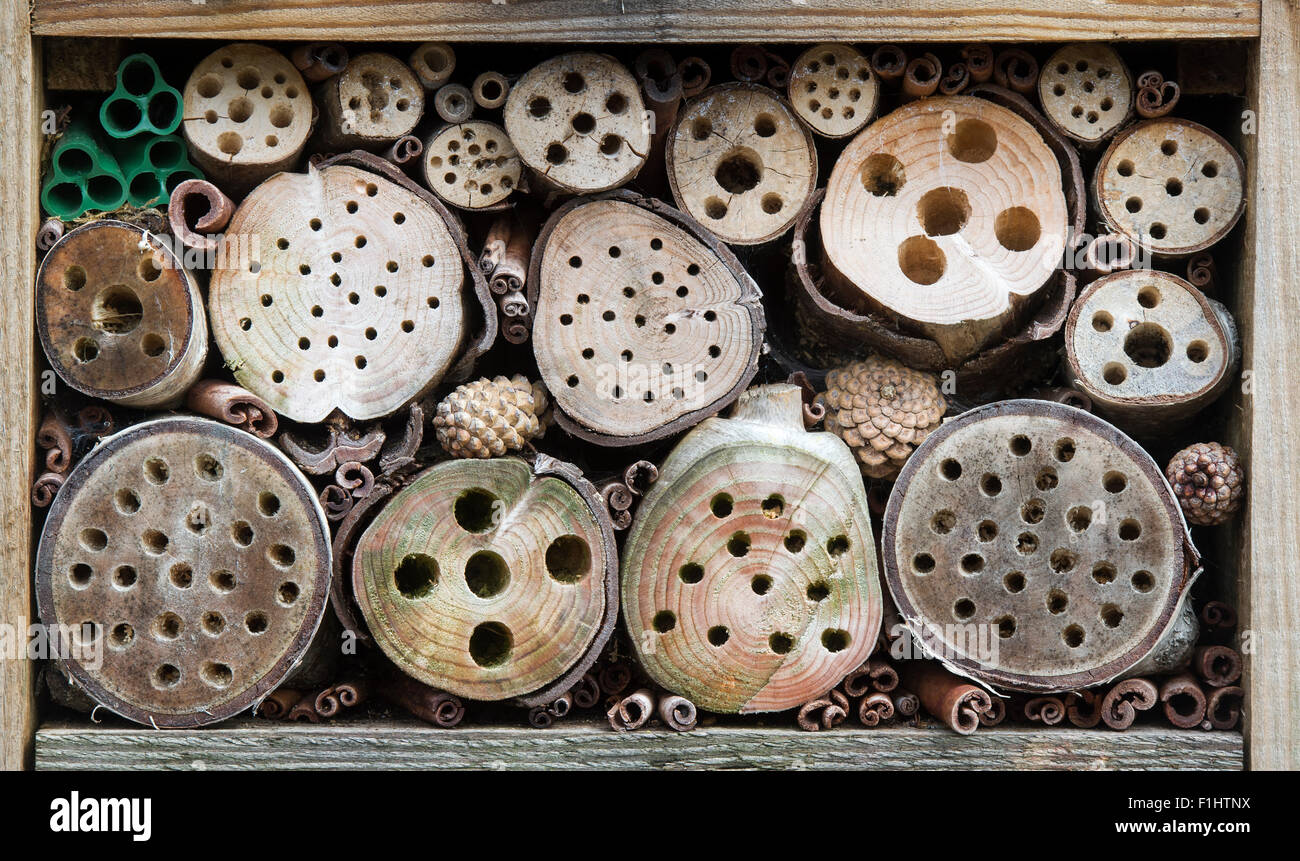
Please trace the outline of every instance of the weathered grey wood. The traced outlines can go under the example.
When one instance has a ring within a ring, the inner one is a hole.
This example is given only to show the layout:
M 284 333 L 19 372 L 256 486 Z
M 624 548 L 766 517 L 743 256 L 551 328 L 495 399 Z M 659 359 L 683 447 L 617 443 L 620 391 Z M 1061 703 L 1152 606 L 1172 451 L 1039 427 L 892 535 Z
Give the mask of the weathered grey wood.
M 919 3 L 902 0 L 690 0 L 361 0 L 279 0 L 273 3 L 232 0 L 197 4 L 192 0 L 35 0 L 33 18 L 36 35 L 124 35 L 187 38 L 506 41 L 519 40 L 559 42 L 770 41 L 1038 40 L 1196 38 L 1253 38 L 1259 35 L 1259 0 L 1195 0 L 1165 4 L 1156 0 L 1027 0 L 992 2 L 941 0 Z
M 1160 727 L 1136 728 L 1123 733 L 1104 730 L 987 728 L 965 737 L 935 728 L 838 729 L 813 734 L 788 727 L 715 727 L 679 734 L 656 729 L 619 734 L 597 724 L 574 721 L 543 730 L 509 727 L 481 727 L 440 730 L 407 720 L 352 721 L 316 726 L 243 719 L 201 732 L 152 731 L 123 725 L 110 728 L 64 723 L 45 724 L 36 735 L 37 769 L 239 769 L 547 769 L 986 769 L 1005 770 L 1074 769 L 1242 769 L 1243 739 L 1237 732 L 1199 732 Z

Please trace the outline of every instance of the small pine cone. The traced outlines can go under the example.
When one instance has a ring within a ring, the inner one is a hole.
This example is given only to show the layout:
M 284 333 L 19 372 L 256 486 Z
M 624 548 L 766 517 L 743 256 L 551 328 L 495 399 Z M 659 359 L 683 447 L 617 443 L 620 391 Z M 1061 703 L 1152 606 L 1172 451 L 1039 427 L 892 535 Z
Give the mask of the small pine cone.
M 439 443 L 451 456 L 485 458 L 499 456 L 522 449 L 527 441 L 542 435 L 544 428 L 540 417 L 547 407 L 545 391 L 540 385 L 531 383 L 522 374 L 510 378 L 502 376 L 491 379 L 484 378 L 459 386 L 438 404 L 433 422 Z
M 932 375 L 911 369 L 892 359 L 872 357 L 829 372 L 826 377 L 826 391 L 817 395 L 816 401 L 826 407 L 825 428 L 842 438 L 854 452 L 863 474 L 872 478 L 893 479 L 916 447 L 938 426 L 948 407 Z
M 1245 474 L 1234 449 L 1214 442 L 1194 444 L 1180 451 L 1171 460 L 1166 469 L 1166 475 L 1188 521 L 1195 525 L 1218 525 L 1228 520 L 1240 507 L 1245 495 Z

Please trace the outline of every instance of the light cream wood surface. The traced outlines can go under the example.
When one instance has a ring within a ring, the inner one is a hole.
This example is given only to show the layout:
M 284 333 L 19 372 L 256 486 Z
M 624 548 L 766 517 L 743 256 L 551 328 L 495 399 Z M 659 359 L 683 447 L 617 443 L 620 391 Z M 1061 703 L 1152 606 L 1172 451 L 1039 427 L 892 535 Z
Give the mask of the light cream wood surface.
M 1092 0 L 1004 0 L 1000 3 L 942 0 L 921 4 L 899 0 L 756 0 L 541 0 L 501 3 L 490 0 L 356 0 L 285 0 L 273 3 L 226 0 L 198 5 L 188 0 L 34 0 L 34 32 L 38 35 L 131 35 L 189 38 L 320 39 L 599 42 L 727 41 L 970 40 L 1024 41 L 1085 39 L 1254 38 L 1260 34 L 1258 0 L 1207 0 L 1176 4 L 1138 0 L 1097 3 Z
M 0 329 L 0 389 L 6 398 L 0 420 L 5 443 L 0 453 L 0 483 L 7 489 L 0 523 L 0 624 L 11 626 L 16 640 L 23 644 L 32 609 L 31 568 L 31 511 L 27 493 L 33 473 L 32 443 L 35 433 L 38 402 L 34 360 L 37 350 L 34 332 L 34 243 L 37 213 L 40 61 L 28 33 L 25 4 L 8 3 L 0 13 L 0 89 L 5 103 L 0 115 L 0 132 L 6 144 L 0 148 L 0 198 L 7 212 L 0 233 L 0 296 L 5 312 Z M 28 762 L 36 720 L 32 680 L 34 663 L 0 656 L 0 769 L 20 769 Z
M 1300 223 L 1300 204 L 1292 190 L 1300 175 L 1294 156 L 1295 141 L 1300 138 L 1300 93 L 1294 81 L 1300 59 L 1300 9 L 1285 0 L 1263 0 L 1264 23 L 1250 108 L 1258 122 L 1257 135 L 1243 135 L 1250 190 L 1248 229 L 1241 270 L 1236 280 L 1238 317 L 1245 339 L 1243 369 L 1250 372 L 1251 394 L 1244 395 L 1235 445 L 1248 460 L 1249 495 L 1238 545 L 1242 631 L 1249 631 L 1252 651 L 1246 663 L 1248 756 L 1252 769 L 1300 769 L 1300 637 L 1294 620 L 1300 601 L 1300 583 L 1295 574 L 1296 552 L 1300 545 L 1300 501 L 1294 481 L 1293 446 L 1300 431 L 1300 389 L 1294 379 L 1294 357 L 1300 346 L 1300 296 L 1294 283 L 1300 259 L 1296 225 Z

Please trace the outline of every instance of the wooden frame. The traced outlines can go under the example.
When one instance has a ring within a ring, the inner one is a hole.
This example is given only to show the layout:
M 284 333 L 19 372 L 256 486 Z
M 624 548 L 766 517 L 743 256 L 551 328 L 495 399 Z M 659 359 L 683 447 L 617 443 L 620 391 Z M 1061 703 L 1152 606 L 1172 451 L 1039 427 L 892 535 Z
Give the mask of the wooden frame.
M 1241 623 L 1248 634 L 1246 764 L 1255 769 L 1300 768 L 1300 582 L 1293 575 L 1294 554 L 1300 547 L 1300 495 L 1292 481 L 1290 444 L 1300 440 L 1300 389 L 1289 378 L 1289 361 L 1300 349 L 1300 291 L 1294 277 L 1300 262 L 1300 204 L 1290 190 L 1300 175 L 1292 150 L 1300 134 L 1300 10 L 1287 0 L 1168 3 L 1122 0 L 1100 7 L 1088 0 L 1023 0 L 997 5 L 967 0 L 930 0 L 922 10 L 899 0 L 694 0 L 548 0 L 516 4 L 482 0 L 287 0 L 270 5 L 235 0 L 207 5 L 189 0 L 35 0 L 7 3 L 0 15 L 0 88 L 5 145 L 0 148 L 0 198 L 7 209 L 0 231 L 0 284 L 5 312 L 0 328 L 0 377 L 9 399 L 1 417 L 7 444 L 0 453 L 0 483 L 9 489 L 0 526 L 0 622 L 22 633 L 32 617 L 31 582 L 32 518 L 26 496 L 34 471 L 33 442 L 39 404 L 33 300 L 42 85 L 36 39 L 45 36 L 132 36 L 195 38 L 535 41 L 907 41 L 1242 38 L 1255 40 L 1247 102 L 1257 133 L 1245 135 L 1250 187 L 1245 252 L 1237 277 L 1237 312 L 1245 337 L 1244 378 L 1232 440 L 1251 466 L 1249 501 L 1236 537 Z M 0 655 L 0 766 L 11 770 L 33 765 L 74 767 L 336 765 L 389 766 L 439 764 L 526 767 L 555 763 L 538 751 L 560 743 L 570 764 L 610 765 L 834 767 L 848 765 L 1031 767 L 1240 767 L 1242 738 L 1228 732 L 1200 735 L 1146 728 L 1122 734 L 1094 731 L 999 729 L 969 737 L 904 729 L 807 734 L 750 727 L 719 727 L 676 738 L 657 733 L 623 736 L 580 725 L 538 733 L 497 728 L 438 731 L 399 723 L 307 728 L 238 721 L 199 734 L 55 726 L 40 729 L 40 753 L 33 758 L 37 729 L 32 662 Z M 350 750 L 373 752 L 341 762 L 321 758 Z M 265 758 L 250 762 L 239 750 L 264 750 Z

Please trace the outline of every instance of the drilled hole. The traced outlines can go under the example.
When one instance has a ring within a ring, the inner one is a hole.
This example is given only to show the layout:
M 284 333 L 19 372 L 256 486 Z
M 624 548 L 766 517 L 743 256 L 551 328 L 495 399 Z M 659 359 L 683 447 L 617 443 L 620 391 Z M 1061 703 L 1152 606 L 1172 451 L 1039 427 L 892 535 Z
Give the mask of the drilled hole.
M 783 544 L 787 551 L 794 553 L 798 553 L 802 552 L 806 544 L 806 534 L 799 530 L 793 530 L 784 537 Z
M 563 583 L 575 583 L 582 579 L 590 570 L 592 560 L 590 550 L 586 541 L 576 535 L 569 534 L 558 537 L 549 546 L 545 555 L 546 568 L 552 578 Z
M 898 247 L 898 264 L 901 271 L 909 280 L 921 285 L 929 285 L 938 281 L 946 270 L 946 258 L 941 248 L 929 237 L 919 235 L 906 238 Z
M 1048 491 L 1056 488 L 1059 480 L 1054 469 L 1048 467 L 1040 471 L 1035 480 L 1035 485 L 1039 490 Z
M 128 623 L 124 622 L 116 625 L 110 630 L 109 637 L 110 644 L 119 648 L 123 648 L 129 645 L 133 642 L 135 634 L 133 626 Z
M 163 533 L 157 530 L 151 529 L 145 531 L 142 535 L 141 542 L 145 551 L 153 555 L 159 555 L 166 551 L 169 541 L 168 537 Z
M 250 546 L 254 539 L 254 532 L 249 523 L 241 520 L 234 523 L 231 528 L 232 539 L 235 544 L 244 547 Z
M 1120 538 L 1125 541 L 1133 541 L 1139 538 L 1141 534 L 1141 525 L 1137 520 L 1130 518 L 1121 522 L 1118 532 Z
M 704 574 L 704 570 L 702 566 L 693 562 L 688 562 L 679 568 L 678 575 L 682 582 L 689 584 L 694 584 L 700 582 L 703 578 Z
M 971 209 L 966 193 L 959 189 L 948 187 L 938 187 L 927 192 L 920 200 L 917 205 L 918 218 L 926 234 L 932 236 L 955 234 L 963 228 L 969 219 Z
M 237 585 L 237 581 L 233 572 L 224 569 L 220 569 L 212 572 L 209 576 L 209 584 L 212 589 L 218 593 L 225 594 L 233 591 Z
M 750 536 L 746 533 L 742 531 L 733 534 L 727 542 L 727 551 L 734 557 L 740 558 L 746 556 L 750 550 L 751 542 Z
M 947 534 L 952 530 L 956 523 L 956 517 L 954 512 L 947 510 L 941 510 L 932 517 L 930 525 L 932 530 L 937 534 Z
M 1005 575 L 1003 579 L 1003 583 L 1006 590 L 1010 593 L 1015 594 L 1024 590 L 1026 586 L 1026 579 L 1024 574 L 1018 571 L 1014 571 Z
M 199 674 L 203 681 L 210 686 L 220 689 L 224 689 L 230 685 L 233 679 L 233 672 L 229 666 L 223 663 L 209 661 L 203 664 Z
M 155 687 L 159 689 L 169 689 L 178 685 L 181 679 L 181 671 L 175 666 L 168 663 L 164 663 L 155 669 L 152 678 L 152 682 Z
M 113 334 L 125 334 L 135 329 L 141 321 L 143 314 L 141 302 L 134 291 L 123 285 L 112 285 L 96 295 L 91 307 L 91 322 L 95 328 Z
M 996 523 L 991 520 L 983 520 L 977 526 L 977 539 L 985 543 L 993 541 L 997 536 L 999 531 Z
M 182 562 L 178 562 L 169 568 L 169 580 L 173 586 L 179 589 L 187 589 L 191 587 L 193 582 L 193 570 L 190 565 Z
M 177 639 L 180 635 L 183 625 L 181 618 L 174 613 L 168 612 L 157 616 L 153 622 L 152 631 L 155 638 L 168 641 Z
M 906 182 L 904 167 L 899 160 L 887 153 L 875 153 L 866 159 L 861 169 L 860 176 L 864 187 L 871 195 L 879 197 L 896 195 Z
M 128 589 L 135 585 L 138 579 L 138 572 L 132 565 L 122 565 L 115 569 L 112 580 L 115 586 L 120 589 Z
M 985 563 L 984 558 L 978 554 L 971 553 L 963 556 L 960 563 L 961 570 L 966 574 L 977 574 L 983 570 Z
M 730 635 L 728 629 L 724 626 L 713 626 L 707 630 L 707 639 L 710 644 L 715 647 L 720 647 L 726 644 Z
M 793 649 L 795 642 L 794 638 L 789 634 L 782 632 L 775 632 L 769 636 L 769 647 L 774 653 L 783 655 L 788 653 Z
M 950 154 L 959 161 L 970 163 L 980 163 L 990 158 L 997 149 L 997 137 L 994 128 L 988 123 L 978 119 L 968 118 L 958 122 L 953 132 L 948 135 L 946 142 Z
M 1036 245 L 1041 235 L 1041 226 L 1037 215 L 1029 208 L 1017 206 L 1005 209 L 999 213 L 995 220 L 994 228 L 996 237 L 1001 245 L 1008 250 L 1018 252 L 1030 250 Z
M 1108 603 L 1103 605 L 1100 609 L 1099 615 L 1104 624 L 1110 628 L 1116 628 L 1121 624 L 1124 614 L 1117 605 Z
M 1104 333 L 1110 331 L 1113 326 L 1113 317 L 1110 312 L 1104 311 L 1097 311 L 1092 318 L 1092 327 L 1098 332 Z
M 719 493 L 714 496 L 710 503 L 710 509 L 715 517 L 722 518 L 729 516 L 733 510 L 733 499 L 729 494 L 723 493 Z
M 1200 363 L 1205 361 L 1208 357 L 1209 348 L 1206 342 L 1200 340 L 1196 340 L 1189 343 L 1186 349 L 1186 355 L 1188 359 L 1194 363 Z
M 1071 648 L 1077 648 L 1084 642 L 1085 636 L 1084 630 L 1079 625 L 1070 625 L 1065 628 L 1062 634 L 1063 639 L 1067 646 Z
M 1037 552 L 1039 545 L 1037 536 L 1029 532 L 1024 532 L 1017 536 L 1016 545 L 1017 552 L 1023 555 L 1031 555 Z
M 1114 362 L 1109 362 L 1103 368 L 1103 378 L 1108 384 L 1117 385 L 1124 383 L 1127 378 L 1127 369 L 1122 364 Z
M 74 563 L 69 569 L 69 580 L 74 588 L 84 588 L 90 584 L 93 576 L 93 570 L 90 566 L 83 563 Z
M 1004 615 L 995 620 L 999 638 L 1004 639 L 1010 638 L 1015 634 L 1016 628 L 1016 623 L 1014 617 L 1008 615 Z
M 921 553 L 914 556 L 913 561 L 913 568 L 916 573 L 921 574 L 927 574 L 933 571 L 936 564 L 933 556 L 927 553 Z
M 1042 521 L 1045 515 L 1046 505 L 1042 499 L 1033 498 L 1024 503 L 1021 508 L 1021 517 L 1023 521 L 1029 524 L 1036 524 Z
M 1049 562 L 1050 566 L 1055 573 L 1065 573 L 1071 570 L 1076 566 L 1078 559 L 1077 555 L 1067 549 L 1059 548 L 1052 552 L 1049 558 Z
M 824 648 L 831 652 L 840 652 L 847 648 L 851 642 L 851 638 L 848 632 L 842 629 L 825 629 L 821 636 L 821 641 Z
M 204 453 L 195 457 L 194 463 L 196 474 L 198 477 L 207 481 L 216 481 L 222 478 L 224 470 L 223 466 L 216 458 L 209 454 Z
M 274 564 L 282 568 L 288 568 L 294 563 L 296 556 L 295 551 L 289 546 L 282 544 L 273 544 L 268 548 L 267 555 L 269 560 Z
M 990 473 L 986 473 L 981 478 L 980 486 L 983 493 L 988 496 L 995 496 L 1001 493 L 1002 489 L 1002 484 L 999 477 Z
M 463 492 L 457 499 L 453 507 L 453 516 L 457 523 L 468 532 L 479 533 L 485 532 L 495 526 L 504 510 L 504 505 L 490 492 L 481 488 L 473 488 Z
M 1011 452 L 1017 456 L 1025 456 L 1032 450 L 1032 442 L 1028 437 L 1021 435 L 1016 435 L 1011 438 L 1009 445 Z
M 1131 581 L 1133 588 L 1142 593 L 1146 593 L 1152 591 L 1155 586 L 1155 580 L 1154 576 L 1150 571 L 1140 570 L 1132 575 Z
M 974 616 L 976 609 L 974 602 L 968 598 L 962 598 L 955 602 L 953 609 L 954 616 L 959 620 L 967 620 Z
M 209 611 L 204 613 L 202 620 L 202 626 L 205 632 L 213 636 L 219 635 L 223 632 L 225 625 L 224 617 L 219 613 L 215 611 Z
M 1096 563 L 1091 572 L 1091 576 L 1097 584 L 1105 585 L 1113 582 L 1117 574 L 1116 568 L 1112 565 L 1106 562 Z
M 279 498 L 274 493 L 267 491 L 263 491 L 259 493 L 258 502 L 259 511 L 265 516 L 274 516 L 279 512 L 281 505 Z
M 251 634 L 256 635 L 263 633 L 268 629 L 269 625 L 268 619 L 264 612 L 254 610 L 246 614 L 244 622 L 246 630 Z

